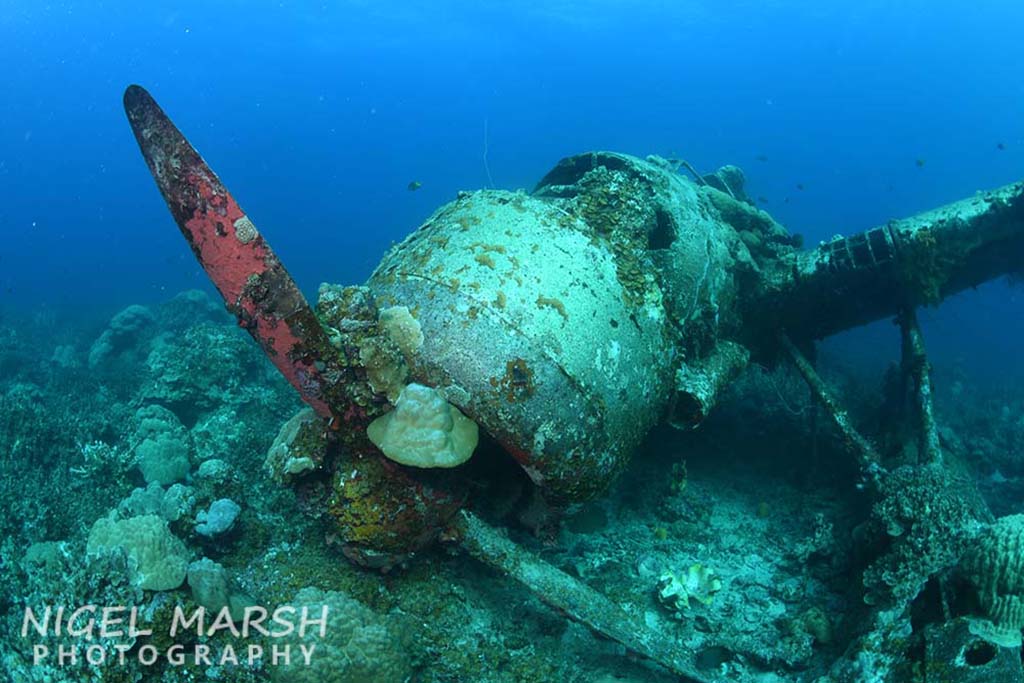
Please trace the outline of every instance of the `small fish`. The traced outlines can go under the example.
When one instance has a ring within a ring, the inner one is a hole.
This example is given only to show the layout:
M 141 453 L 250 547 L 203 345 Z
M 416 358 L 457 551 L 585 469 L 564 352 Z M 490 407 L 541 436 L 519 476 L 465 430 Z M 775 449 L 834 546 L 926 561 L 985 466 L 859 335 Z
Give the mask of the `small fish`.
M 796 189 L 800 191 L 806 190 L 804 184 L 800 183 L 797 183 L 796 185 Z
M 922 168 L 925 166 L 926 160 L 922 158 L 917 158 L 919 159 L 916 159 L 915 163 L 918 168 Z
M 408 191 L 416 191 L 422 187 L 422 182 L 414 180 L 409 183 L 407 187 Z
M 766 197 L 762 196 L 758 196 L 757 199 L 759 203 L 765 204 L 769 203 L 769 201 Z
M 1006 146 L 1004 142 L 999 142 L 996 144 L 996 148 L 1001 151 L 1006 149 Z
M 763 154 L 759 154 L 755 156 L 755 160 L 761 162 L 767 162 L 769 159 L 767 155 Z

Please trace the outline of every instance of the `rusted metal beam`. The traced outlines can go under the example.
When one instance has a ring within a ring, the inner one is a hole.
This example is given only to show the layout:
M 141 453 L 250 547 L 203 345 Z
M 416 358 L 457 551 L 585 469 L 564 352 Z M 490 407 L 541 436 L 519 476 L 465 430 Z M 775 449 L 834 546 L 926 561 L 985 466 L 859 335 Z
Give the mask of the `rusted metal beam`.
M 916 312 L 912 309 L 904 309 L 898 317 L 902 335 L 902 367 L 907 376 L 913 383 L 913 400 L 919 428 L 919 455 L 922 463 L 941 462 L 942 454 L 933 405 L 933 390 L 930 376 L 931 366 L 927 359 L 923 338 L 917 319 Z
M 751 335 L 783 328 L 794 340 L 815 339 L 898 314 L 901 309 L 937 304 L 948 296 L 982 283 L 1024 269 L 1024 182 L 1018 182 L 912 217 L 895 221 L 849 237 L 837 237 L 811 250 L 799 252 L 781 260 L 766 274 L 764 290 L 749 299 L 747 320 L 752 326 Z
M 597 633 L 620 643 L 633 652 L 659 664 L 689 683 L 708 683 L 712 681 L 696 670 L 694 653 L 685 649 L 669 638 L 653 630 L 628 614 L 602 594 L 540 559 L 468 511 L 461 511 L 456 526 L 456 533 L 463 547 L 470 555 L 521 583 L 544 602 Z
M 779 332 L 777 341 L 806 382 L 814 395 L 830 417 L 833 423 L 843 436 L 845 445 L 856 457 L 866 482 L 876 487 L 883 472 L 878 454 L 874 447 L 853 425 L 847 412 L 801 351 L 796 346 L 785 332 Z

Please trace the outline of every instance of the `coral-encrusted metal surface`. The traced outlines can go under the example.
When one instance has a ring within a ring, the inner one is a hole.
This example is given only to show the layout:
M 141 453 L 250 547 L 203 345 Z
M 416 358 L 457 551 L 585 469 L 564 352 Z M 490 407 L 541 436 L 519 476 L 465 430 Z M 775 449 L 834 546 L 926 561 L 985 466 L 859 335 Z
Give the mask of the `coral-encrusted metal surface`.
M 323 375 L 329 344 L 326 334 L 297 286 L 266 242 L 215 174 L 147 92 L 139 86 L 130 86 L 123 95 L 126 113 L 145 160 L 175 220 L 200 263 L 223 297 L 228 308 L 261 346 L 274 364 L 307 403 L 322 417 L 332 418 L 332 411 L 326 399 L 327 383 Z

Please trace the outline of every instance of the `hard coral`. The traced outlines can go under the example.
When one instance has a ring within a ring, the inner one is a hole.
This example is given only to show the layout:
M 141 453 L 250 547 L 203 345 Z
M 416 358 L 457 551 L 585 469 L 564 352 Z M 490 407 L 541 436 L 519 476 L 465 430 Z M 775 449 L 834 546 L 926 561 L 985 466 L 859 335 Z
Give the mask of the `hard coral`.
M 102 554 L 112 548 L 121 548 L 135 563 L 135 569 L 132 574 L 141 588 L 149 590 L 169 590 L 179 587 L 185 580 L 189 557 L 189 553 L 183 542 L 171 533 L 166 522 L 158 515 L 145 515 L 122 520 L 111 517 L 98 519 L 89 533 L 87 550 L 90 555 Z
M 658 589 L 658 599 L 673 611 L 675 617 L 680 618 L 698 604 L 707 606 L 711 604 L 715 595 L 722 587 L 722 582 L 715 574 L 713 570 L 699 563 L 694 563 L 686 571 L 677 573 L 671 572 L 666 572 L 659 578 Z
M 281 428 L 267 454 L 264 467 L 274 480 L 280 483 L 288 483 L 301 475 L 318 469 L 323 463 L 327 448 L 327 435 L 323 424 L 311 408 L 304 408 L 285 423 Z
M 169 485 L 185 479 L 190 469 L 189 452 L 188 446 L 181 441 L 167 436 L 163 436 L 153 439 L 146 439 L 137 447 L 136 452 L 140 469 L 147 484 L 152 483 L 157 483 L 161 485 Z
M 395 409 L 371 422 L 367 429 L 368 438 L 390 459 L 405 465 L 423 468 L 446 468 L 460 465 L 470 458 L 478 443 L 478 426 L 443 398 L 435 389 L 417 384 L 409 384 L 401 392 L 395 404 Z
M 296 651 L 299 645 L 316 646 L 308 667 L 301 659 L 271 670 L 271 680 L 280 683 L 361 683 L 369 681 L 376 683 L 403 683 L 412 671 L 408 651 L 409 631 L 395 619 L 382 618 L 361 603 L 342 593 L 309 587 L 300 590 L 291 603 L 300 614 L 305 607 L 310 619 L 320 618 L 323 608 L 327 608 L 326 627 L 322 632 L 317 628 L 309 628 L 302 637 L 297 632 L 286 638 Z
M 872 520 L 875 532 L 884 538 L 888 549 L 864 572 L 864 583 L 868 591 L 865 600 L 871 603 L 882 601 L 912 599 L 934 573 L 955 565 L 966 548 L 969 540 L 980 528 L 979 521 L 985 514 L 976 501 L 966 494 L 968 488 L 959 483 L 941 466 L 936 464 L 925 467 L 905 467 L 894 470 L 881 483 L 881 498 L 874 506 Z
M 205 323 L 190 327 L 184 334 L 163 336 L 154 342 L 146 362 L 151 378 L 142 391 L 143 400 L 173 407 L 186 423 L 193 423 L 201 412 L 226 404 L 239 403 L 246 381 L 267 362 L 259 356 L 259 350 L 237 330 L 220 325 Z
M 197 525 L 195 529 L 196 533 L 207 538 L 212 538 L 220 536 L 228 532 L 234 527 L 241 510 L 240 505 L 229 499 L 218 499 L 211 504 L 208 510 L 200 511 L 196 517 Z
M 977 542 L 964 558 L 962 568 L 975 592 L 978 604 L 983 614 L 992 624 L 977 624 L 975 631 L 1000 645 L 1021 647 L 1021 630 L 1024 626 L 1024 513 L 1000 518 Z
M 139 305 L 131 305 L 121 311 L 112 318 L 107 328 L 92 345 L 89 352 L 88 363 L 90 368 L 95 368 L 103 363 L 111 356 L 130 350 L 140 350 L 147 337 L 152 335 L 154 317 L 147 307 Z

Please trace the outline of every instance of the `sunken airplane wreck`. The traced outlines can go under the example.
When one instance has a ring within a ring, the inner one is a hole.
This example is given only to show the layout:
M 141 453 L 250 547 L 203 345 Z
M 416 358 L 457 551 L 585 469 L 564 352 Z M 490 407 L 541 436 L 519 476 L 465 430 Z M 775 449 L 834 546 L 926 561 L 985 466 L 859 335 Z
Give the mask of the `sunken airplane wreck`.
M 865 495 L 883 500 L 894 488 L 885 458 L 854 427 L 804 355 L 814 340 L 885 317 L 896 317 L 903 331 L 905 369 L 915 420 L 920 476 L 945 466 L 932 411 L 928 367 L 914 310 L 1021 268 L 1024 263 L 1024 182 L 805 250 L 780 224 L 746 200 L 738 168 L 691 179 L 666 160 L 595 151 L 561 160 L 529 194 L 494 190 L 463 192 L 388 252 L 365 285 L 322 285 L 316 307 L 310 305 L 238 203 L 146 91 L 133 85 L 124 93 L 127 115 L 146 162 L 181 232 L 241 326 L 248 331 L 309 407 L 284 425 L 269 458 L 276 479 L 295 486 L 329 524 L 353 563 L 386 571 L 435 542 L 454 543 L 522 583 L 546 603 L 689 681 L 716 680 L 695 665 L 695 653 L 666 634 L 655 631 L 599 593 L 519 547 L 471 512 L 463 466 L 482 439 L 497 445 L 527 473 L 553 519 L 570 506 L 598 497 L 623 470 L 643 438 L 660 421 L 686 430 L 699 426 L 720 393 L 751 362 L 794 362 L 859 463 Z M 849 650 L 899 648 L 896 635 L 909 620 L 909 599 L 869 608 Z M 952 651 L 969 633 L 936 625 L 929 635 L 928 653 Z M 1021 675 L 1019 658 L 994 657 L 989 664 L 1011 680 Z M 946 566 L 922 570 L 921 583 Z M 988 511 L 970 511 L 980 523 Z

